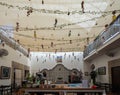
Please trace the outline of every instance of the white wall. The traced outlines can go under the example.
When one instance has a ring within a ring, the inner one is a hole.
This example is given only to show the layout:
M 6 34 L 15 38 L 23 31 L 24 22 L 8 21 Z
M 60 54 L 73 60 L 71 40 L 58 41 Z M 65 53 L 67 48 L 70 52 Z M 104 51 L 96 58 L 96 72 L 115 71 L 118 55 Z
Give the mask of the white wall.
M 79 70 L 82 70 L 83 73 L 83 53 L 81 52 L 74 52 L 74 55 L 73 52 L 56 52 L 58 53 L 50 52 L 32 52 L 31 55 L 31 73 L 35 73 L 39 71 L 40 70 L 42 70 L 46 68 L 47 69 L 52 69 L 55 65 L 59 64 L 63 64 L 66 68 L 71 69 L 75 68 Z M 56 57 L 58 56 L 62 56 L 62 63 L 57 63 L 56 61 Z
M 30 60 L 28 58 L 18 51 L 13 49 L 10 47 L 6 45 L 3 47 L 1 43 L 0 45 L 0 49 L 3 49 L 1 48 L 8 50 L 9 54 L 6 56 L 0 57 L 0 67 L 3 66 L 11 67 L 12 61 L 18 62 L 19 63 L 24 64 L 29 66 L 30 62 Z M 0 79 L 0 85 L 6 85 L 11 84 L 11 78 L 9 79 Z
M 92 60 L 91 62 L 87 63 L 84 64 L 88 66 L 85 67 L 89 66 L 90 69 L 90 65 L 93 64 L 95 65 L 95 69 L 97 69 L 97 68 L 105 66 L 106 68 L 106 75 L 97 75 L 97 81 L 100 82 L 105 83 L 109 83 L 109 79 L 108 68 L 108 62 L 112 60 L 119 59 L 120 57 L 120 48 L 118 48 L 114 50 L 115 55 L 113 56 L 115 57 L 110 57 L 105 54 L 102 55 L 93 59 Z M 84 70 L 87 71 L 90 73 L 90 70 L 86 69 Z

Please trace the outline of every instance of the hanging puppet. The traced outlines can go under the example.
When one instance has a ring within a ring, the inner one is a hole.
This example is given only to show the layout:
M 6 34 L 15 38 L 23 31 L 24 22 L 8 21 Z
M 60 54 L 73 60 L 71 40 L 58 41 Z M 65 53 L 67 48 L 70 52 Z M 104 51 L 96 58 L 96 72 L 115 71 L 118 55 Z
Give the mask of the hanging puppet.
M 54 27 L 56 27 L 57 23 L 57 19 L 55 19 L 55 22 Z
M 16 32 L 18 32 L 19 28 L 19 22 L 16 22 Z
M 68 36 L 69 38 L 71 35 L 71 31 L 70 29 Z
M 51 47 L 53 47 L 53 42 L 51 42 Z
M 82 12 L 85 13 L 84 10 L 84 1 L 82 1 L 81 4 Z
M 112 21 L 115 21 L 117 17 L 116 17 L 115 13 L 116 15 L 116 10 L 115 10 L 111 13 L 113 14 L 112 19 Z
M 44 45 L 43 44 L 41 45 L 42 49 L 44 49 Z
M 37 37 L 36 32 L 35 30 L 34 33 L 34 35 L 35 41 Z
M 42 0 L 42 4 L 44 4 L 44 0 Z

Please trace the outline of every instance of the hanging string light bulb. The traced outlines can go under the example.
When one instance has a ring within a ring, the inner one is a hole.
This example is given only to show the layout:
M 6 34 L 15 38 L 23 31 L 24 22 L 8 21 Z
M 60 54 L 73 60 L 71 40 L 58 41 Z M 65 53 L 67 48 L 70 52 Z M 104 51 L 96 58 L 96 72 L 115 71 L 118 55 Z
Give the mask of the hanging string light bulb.
M 56 27 L 57 23 L 57 19 L 55 19 L 54 27 Z
M 81 4 L 82 12 L 85 13 L 84 10 L 84 1 L 82 1 Z
M 19 28 L 19 22 L 16 22 L 16 32 L 18 32 Z

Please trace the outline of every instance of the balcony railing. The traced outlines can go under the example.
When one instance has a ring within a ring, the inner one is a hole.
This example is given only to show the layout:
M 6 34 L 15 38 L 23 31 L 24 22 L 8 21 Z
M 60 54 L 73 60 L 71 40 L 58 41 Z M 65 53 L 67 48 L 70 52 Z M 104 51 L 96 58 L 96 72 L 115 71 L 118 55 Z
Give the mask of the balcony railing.
M 2 40 L 9 46 L 16 50 L 17 50 L 22 53 L 26 56 L 28 56 L 29 52 L 28 54 L 28 51 L 24 48 L 18 43 L 14 40 L 8 36 L 6 34 L 4 30 L 3 31 L 1 27 L 0 29 L 0 40 Z
M 109 25 L 108 28 L 96 37 L 93 42 L 88 45 L 84 51 L 84 59 L 86 57 L 95 51 L 97 51 L 95 50 L 101 47 L 106 43 L 108 42 L 115 37 L 120 34 L 120 15 L 119 15 L 116 20 Z

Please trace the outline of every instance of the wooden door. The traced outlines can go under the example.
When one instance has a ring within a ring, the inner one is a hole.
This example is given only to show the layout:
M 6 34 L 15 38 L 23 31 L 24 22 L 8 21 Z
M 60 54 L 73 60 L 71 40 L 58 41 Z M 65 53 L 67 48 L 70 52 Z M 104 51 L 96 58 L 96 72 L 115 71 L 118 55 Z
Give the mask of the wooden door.
M 118 93 L 120 93 L 120 66 L 116 66 L 118 67 L 112 67 L 111 71 L 112 69 L 112 88 L 113 92 Z
M 16 76 L 15 74 L 16 78 L 15 76 L 16 84 L 20 86 L 21 86 L 22 80 L 22 71 L 18 69 L 16 69 L 15 72 Z

